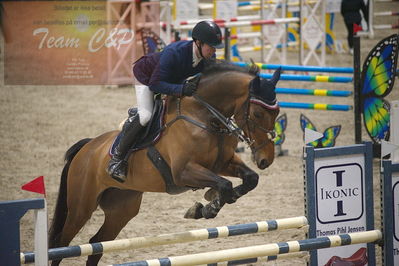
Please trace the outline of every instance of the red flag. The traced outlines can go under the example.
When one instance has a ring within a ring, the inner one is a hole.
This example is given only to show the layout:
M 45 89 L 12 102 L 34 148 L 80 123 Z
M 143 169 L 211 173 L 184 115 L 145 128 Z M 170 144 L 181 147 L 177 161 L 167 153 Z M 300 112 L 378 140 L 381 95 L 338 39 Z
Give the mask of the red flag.
M 21 187 L 24 191 L 25 190 L 38 193 L 45 195 L 45 189 L 44 180 L 43 176 L 40 176 L 29 182 L 25 184 Z
M 355 36 L 356 34 L 356 33 L 363 30 L 362 26 L 355 23 L 353 25 L 353 32 Z

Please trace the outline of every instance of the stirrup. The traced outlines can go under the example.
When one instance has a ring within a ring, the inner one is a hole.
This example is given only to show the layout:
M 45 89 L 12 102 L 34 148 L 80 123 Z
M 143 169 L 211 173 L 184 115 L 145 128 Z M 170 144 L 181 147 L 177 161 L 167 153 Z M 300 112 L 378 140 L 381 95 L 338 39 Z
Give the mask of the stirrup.
M 124 160 L 117 160 L 113 158 L 112 158 L 109 163 L 107 170 L 107 172 L 111 177 L 119 182 L 123 183 L 126 181 L 127 177 L 127 162 Z

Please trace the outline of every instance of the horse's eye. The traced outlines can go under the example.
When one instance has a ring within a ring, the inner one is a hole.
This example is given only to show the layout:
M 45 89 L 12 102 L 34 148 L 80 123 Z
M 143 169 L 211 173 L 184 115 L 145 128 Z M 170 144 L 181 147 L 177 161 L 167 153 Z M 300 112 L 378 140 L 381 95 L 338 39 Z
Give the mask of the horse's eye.
M 260 112 L 254 112 L 254 115 L 255 117 L 261 119 L 259 118 L 263 118 L 263 114 Z

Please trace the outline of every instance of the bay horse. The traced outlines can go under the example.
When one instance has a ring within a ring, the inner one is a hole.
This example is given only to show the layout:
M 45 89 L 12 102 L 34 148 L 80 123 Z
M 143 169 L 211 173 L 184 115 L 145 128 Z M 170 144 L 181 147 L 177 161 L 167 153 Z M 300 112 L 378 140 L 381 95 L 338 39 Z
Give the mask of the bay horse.
M 193 97 L 166 97 L 165 129 L 161 138 L 154 146 L 159 152 L 170 167 L 175 189 L 169 189 L 161 174 L 146 155 L 147 149 L 138 150 L 130 155 L 127 181 L 120 184 L 105 172 L 109 159 L 109 149 L 119 131 L 111 131 L 92 139 L 83 139 L 72 146 L 65 154 L 66 163 L 62 172 L 58 198 L 49 234 L 49 248 L 68 246 L 80 229 L 84 226 L 98 206 L 104 211 L 105 220 L 98 232 L 90 239 L 90 243 L 114 240 L 127 223 L 138 214 L 142 198 L 143 192 L 168 192 L 172 194 L 181 193 L 191 189 L 211 188 L 204 197 L 211 202 L 204 206 L 200 203 L 190 208 L 185 217 L 197 219 L 202 218 L 214 218 L 224 205 L 233 203 L 240 197 L 252 190 L 257 186 L 259 176 L 242 161 L 235 152 L 239 139 L 244 139 L 251 148 L 253 160 L 260 169 L 266 169 L 274 160 L 273 128 L 279 109 L 274 88 L 279 76 L 274 78 L 274 82 L 262 79 L 257 75 L 260 69 L 246 69 L 226 63 L 215 63 L 207 67 L 201 76 L 197 91 Z M 88 256 L 87 265 L 96 265 L 103 254 Z M 222 176 L 239 177 L 243 183 L 233 188 L 232 182 Z M 59 261 L 52 261 L 52 265 L 59 265 Z

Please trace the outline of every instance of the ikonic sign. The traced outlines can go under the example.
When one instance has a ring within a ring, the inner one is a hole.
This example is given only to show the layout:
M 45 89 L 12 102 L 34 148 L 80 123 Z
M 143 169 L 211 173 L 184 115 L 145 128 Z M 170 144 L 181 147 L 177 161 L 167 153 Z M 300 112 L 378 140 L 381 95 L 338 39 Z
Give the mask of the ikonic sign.
M 324 224 L 356 220 L 362 217 L 364 211 L 363 196 L 364 192 L 363 187 L 363 169 L 359 164 L 355 163 L 327 166 L 323 166 L 318 169 L 316 173 L 317 201 L 317 219 L 320 224 Z
M 321 237 L 359 232 L 373 229 L 373 211 L 372 192 L 372 159 L 370 155 L 366 155 L 366 146 L 371 155 L 371 144 L 358 145 L 325 149 L 314 149 L 310 147 L 306 147 L 306 191 L 307 199 L 306 208 L 310 226 L 309 235 L 310 238 Z M 367 252 L 370 264 L 371 252 L 366 244 L 353 245 L 326 249 L 321 249 L 311 252 L 311 265 L 324 265 L 337 256 L 343 258 L 348 258 L 354 255 L 366 256 Z

